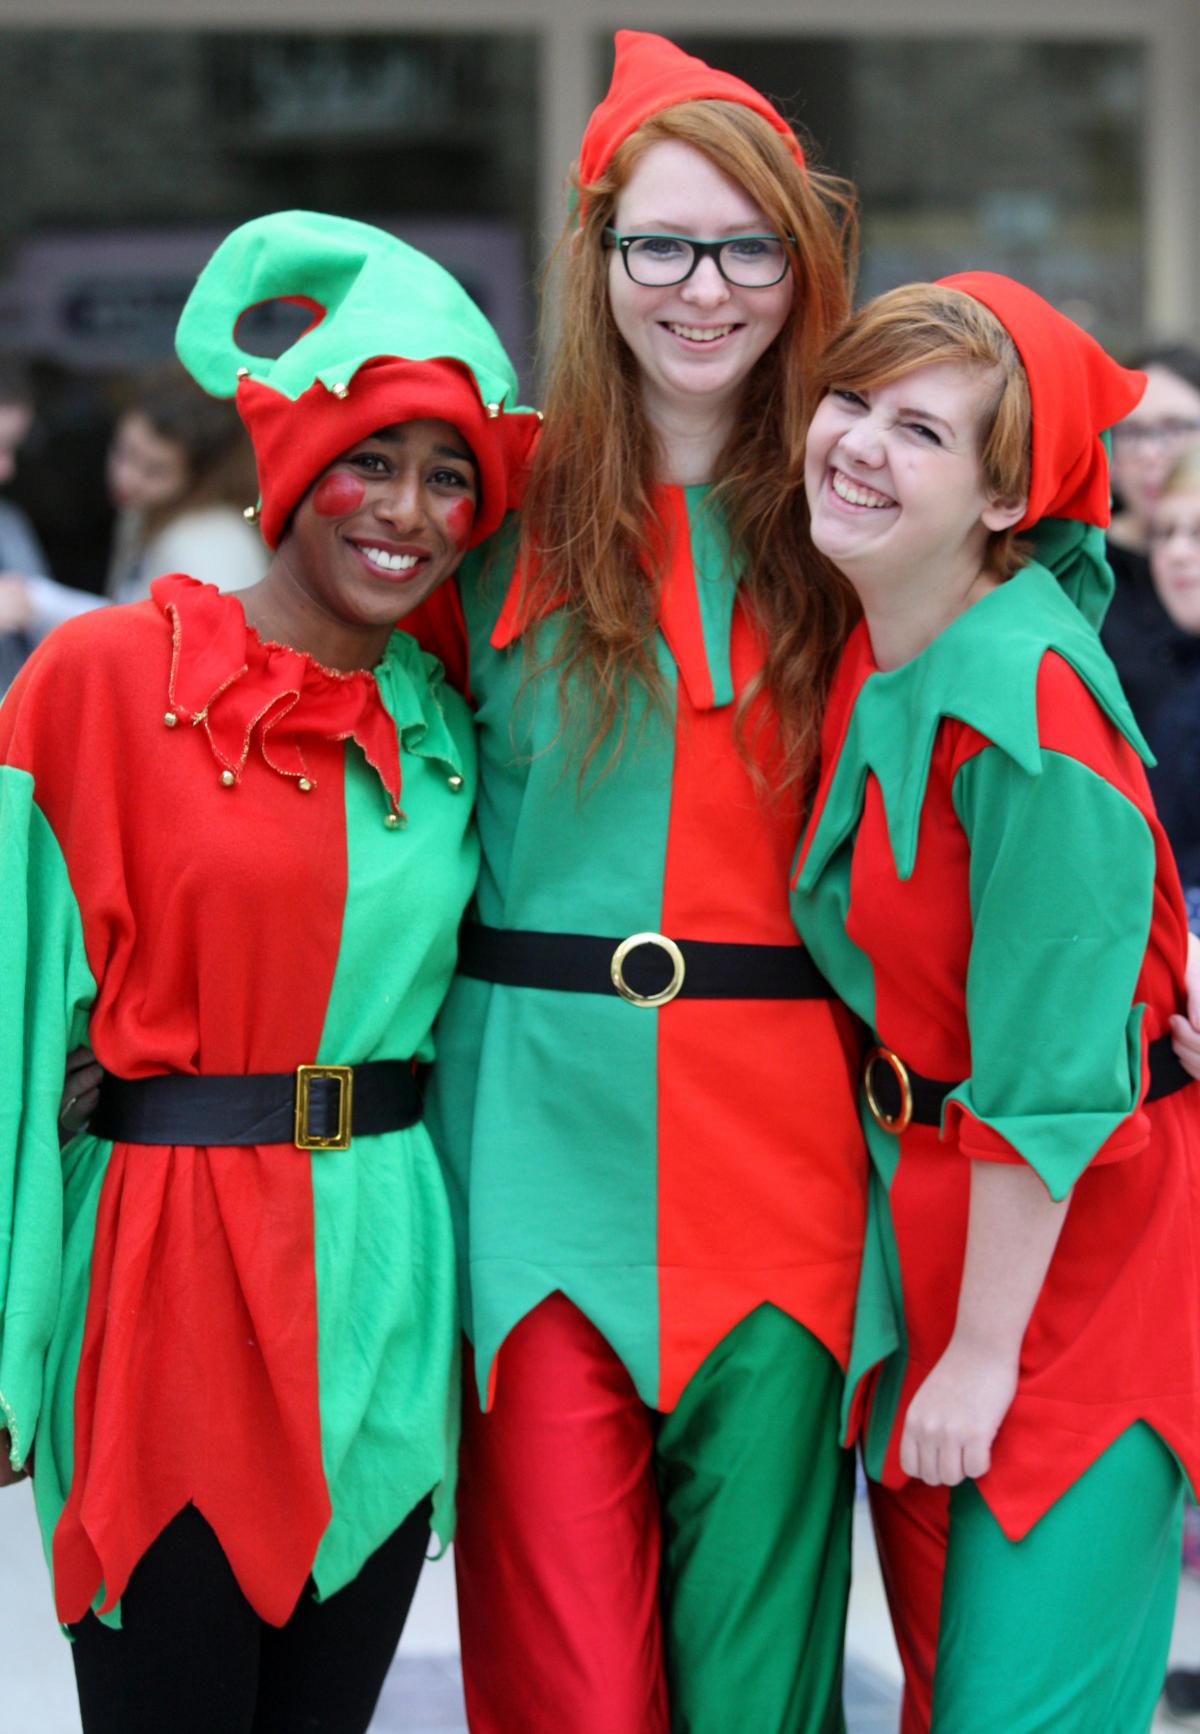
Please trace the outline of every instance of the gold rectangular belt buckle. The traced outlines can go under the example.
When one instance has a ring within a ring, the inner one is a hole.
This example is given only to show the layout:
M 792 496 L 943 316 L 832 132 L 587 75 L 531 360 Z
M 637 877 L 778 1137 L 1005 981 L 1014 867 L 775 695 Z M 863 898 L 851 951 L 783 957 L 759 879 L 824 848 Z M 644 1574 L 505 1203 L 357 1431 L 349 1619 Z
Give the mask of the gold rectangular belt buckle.
M 349 1148 L 351 1140 L 353 1082 L 353 1068 L 347 1065 L 299 1065 L 296 1070 L 294 1143 L 297 1148 L 308 1150 L 344 1150 Z M 317 1079 L 330 1079 L 339 1085 L 338 1123 L 336 1134 L 316 1135 L 310 1132 L 308 1122 L 311 1085 Z

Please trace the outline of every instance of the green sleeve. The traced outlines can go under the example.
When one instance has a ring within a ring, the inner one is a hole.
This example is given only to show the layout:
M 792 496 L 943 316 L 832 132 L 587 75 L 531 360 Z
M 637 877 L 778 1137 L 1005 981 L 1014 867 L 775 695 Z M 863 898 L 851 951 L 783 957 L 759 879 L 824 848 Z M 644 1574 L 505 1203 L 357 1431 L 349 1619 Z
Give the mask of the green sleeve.
M 1133 1004 L 1152 919 L 1155 854 L 1150 828 L 1135 806 L 1114 786 L 1070 756 L 1042 749 L 1040 774 L 1030 775 L 1001 750 L 990 746 L 964 764 L 955 781 L 954 802 L 969 843 L 973 933 L 967 977 L 967 1013 L 972 1059 L 971 1075 L 950 1097 L 961 1104 L 960 1141 L 965 1154 L 1011 1160 L 1014 1151 L 1037 1171 L 1055 1198 L 1064 1197 L 1088 1163 L 1130 1116 L 1140 1096 L 1140 1008 Z M 1127 1155 L 1144 1142 L 1145 1132 L 1133 1121 L 1105 1156 Z
M 13 1466 L 21 1466 L 35 1438 L 42 1401 L 43 1362 L 57 1314 L 62 1252 L 63 1184 L 56 1126 L 67 1050 L 86 1038 L 87 1012 L 96 994 L 85 952 L 81 919 L 58 842 L 34 798 L 34 781 L 27 771 L 0 766 L 0 1150 L 0 1423 L 11 1433 Z

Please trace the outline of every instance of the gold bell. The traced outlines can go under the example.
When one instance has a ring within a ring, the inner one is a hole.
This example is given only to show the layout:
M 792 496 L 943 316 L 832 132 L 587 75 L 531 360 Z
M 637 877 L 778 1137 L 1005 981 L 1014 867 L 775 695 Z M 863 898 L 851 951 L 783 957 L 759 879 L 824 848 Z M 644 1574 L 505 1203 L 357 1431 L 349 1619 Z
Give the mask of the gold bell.
M 250 377 L 250 369 L 245 366 L 240 366 L 236 371 L 236 378 L 240 381 Z
M 312 782 L 307 777 L 300 777 L 297 782 L 297 788 L 302 792 L 310 792 L 313 786 Z
M 343 382 L 337 382 L 331 388 L 332 394 L 340 400 L 346 399 L 349 394 L 349 387 Z
M 486 404 L 486 415 L 488 419 L 496 419 L 500 416 L 502 407 L 500 403 L 496 402 Z
M 247 506 L 243 511 L 243 517 L 247 523 L 252 525 L 258 522 L 260 514 L 260 508 L 256 505 Z
M 236 780 L 234 773 L 227 769 L 222 771 L 220 778 L 220 782 L 224 787 L 229 788 L 234 787 Z
M 448 776 L 448 785 L 451 791 L 457 793 L 464 787 L 464 778 L 459 774 L 453 773 Z
M 178 719 L 177 715 L 172 711 L 168 711 L 164 716 L 163 720 L 166 727 L 173 728 L 177 725 Z
M 397 813 L 389 811 L 385 816 L 384 821 L 386 827 L 394 829 L 399 827 L 400 823 L 400 819 Z
M 539 410 L 535 410 L 534 413 L 538 422 L 543 424 L 544 420 L 544 416 L 543 412 Z

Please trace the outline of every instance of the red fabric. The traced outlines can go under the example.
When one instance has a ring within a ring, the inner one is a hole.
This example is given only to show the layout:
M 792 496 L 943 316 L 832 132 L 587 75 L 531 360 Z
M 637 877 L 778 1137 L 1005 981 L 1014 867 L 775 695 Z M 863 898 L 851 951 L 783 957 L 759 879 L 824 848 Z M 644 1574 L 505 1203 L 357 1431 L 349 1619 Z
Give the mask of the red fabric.
M 60 843 L 84 919 L 88 961 L 99 986 L 89 1037 L 100 1061 L 119 1076 L 286 1071 L 315 1059 L 338 953 L 347 871 L 340 743 L 316 736 L 305 742 L 306 763 L 331 794 L 317 801 L 252 759 L 243 788 L 224 788 L 204 734 L 188 726 L 164 727 L 172 646 L 170 625 L 154 601 L 94 612 L 59 629 L 55 651 L 26 666 L 0 716 L 0 755 L 34 774 L 38 802 Z M 193 1501 L 213 1527 L 249 1601 L 267 1621 L 284 1622 L 305 1583 L 331 1511 L 321 1457 L 310 1160 L 289 1146 L 219 1151 L 115 1144 L 101 1191 L 75 1406 L 74 1476 L 53 1543 L 58 1617 L 79 1619 L 103 1583 L 106 1608 L 116 1602 L 141 1554 L 182 1505 Z M 75 702 L 65 704 L 54 674 L 69 653 Z M 36 710 L 36 750 L 20 725 Z M 192 676 L 186 634 L 180 682 Z
M 560 1293 L 546 1299 L 512 1329 L 501 1350 L 503 1368 L 493 1409 L 480 1414 L 471 1351 L 467 1347 L 455 1552 L 466 1703 L 472 1734 L 664 1734 L 668 1725 L 659 1615 L 660 1522 L 654 1477 L 652 1420 L 622 1364 L 594 1326 Z
M 602 176 L 619 146 L 653 115 L 678 104 L 702 100 L 718 100 L 740 104 L 762 117 L 785 141 L 797 161 L 803 166 L 803 152 L 789 124 L 765 97 L 742 79 L 713 68 L 659 35 L 626 29 L 615 32 L 615 65 L 608 93 L 589 118 L 581 144 L 578 166 L 579 183 L 584 190 Z
M 1200 1280 L 1193 1249 L 1195 1106 L 1188 1090 L 1146 1105 L 1119 1126 L 1076 1184 L 1064 1228 L 1023 1343 L 1019 1390 L 993 1448 L 992 1467 L 977 1486 L 1007 1537 L 1018 1540 L 1131 1422 L 1142 1418 L 1157 1430 L 1194 1478 L 1200 1479 L 1200 1367 L 1192 1322 L 1200 1305 Z M 962 986 L 971 933 L 968 846 L 951 799 L 955 771 L 981 747 L 981 737 L 955 719 L 943 719 L 933 754 L 913 876 L 897 879 L 877 784 L 871 776 L 854 853 L 847 933 L 875 963 L 877 1029 L 883 1042 L 928 1076 L 954 1080 L 969 1075 L 971 1059 Z M 1019 1159 L 1004 1140 L 957 1109 L 949 1110 L 944 1140 L 935 1128 L 914 1125 L 899 1137 L 899 1159 L 889 1194 L 908 1335 L 908 1360 L 881 1478 L 887 1487 L 903 1486 L 898 1447 L 908 1403 L 944 1351 L 953 1330 L 966 1236 L 971 1157 Z M 1051 652 L 1043 662 L 1038 685 L 1039 735 L 1045 747 L 1075 757 L 1115 787 L 1146 816 L 1159 858 L 1153 922 L 1134 1001 L 1147 1004 L 1143 1040 L 1156 1038 L 1181 1000 L 1187 931 L 1177 873 L 1152 807 L 1142 763 L 1067 664 Z M 855 695 L 874 667 L 864 626 L 852 637 L 831 703 L 824 783 L 831 777 L 841 730 Z
M 905 1683 L 899 1734 L 929 1734 L 949 1524 L 949 1487 L 931 1487 L 913 1480 L 899 1493 L 867 1481 L 872 1522 L 892 1624 L 904 1672 Z
M 443 419 L 458 429 L 469 445 L 479 467 L 480 500 L 469 545 L 482 541 L 522 497 L 526 467 L 541 425 L 535 412 L 505 412 L 489 417 L 471 371 L 457 360 L 413 361 L 384 357 L 366 363 L 346 383 L 346 396 L 337 396 L 318 380 L 295 400 L 248 376 L 239 381 L 236 404 L 253 442 L 262 494 L 261 532 L 269 548 L 276 547 L 292 511 L 316 477 L 344 451 L 380 428 L 416 419 Z
M 670 1409 L 708 1353 L 747 1313 L 766 1300 L 800 1321 L 846 1365 L 866 1207 L 866 1177 L 855 1100 L 856 1033 L 844 1008 L 809 1000 L 680 1000 L 658 1025 L 658 1261 L 661 1311 L 659 1408 Z M 682 674 L 676 696 L 675 751 L 661 921 L 663 931 L 693 939 L 798 946 L 786 896 L 788 871 L 802 819 L 795 795 L 767 801 L 755 787 L 735 737 L 735 705 L 703 708 L 703 682 L 712 692 L 691 576 L 672 567 L 664 588 L 673 629 L 668 641 Z M 739 693 L 762 665 L 762 644 L 743 606 L 734 613 L 731 664 Z M 765 769 L 779 753 L 778 735 L 761 705 L 750 726 L 766 721 L 755 755 Z M 781 1058 L 804 1070 L 804 1092 L 781 1088 Z M 728 1073 L 731 1055 L 737 1055 L 738 1087 L 714 1092 L 710 1080 Z M 673 542 L 680 559 L 690 558 L 686 533 Z
M 1023 531 L 1047 516 L 1070 519 L 1105 527 L 1111 521 L 1108 461 L 1099 435 L 1129 414 L 1145 392 L 1145 375 L 1118 365 L 1089 334 L 1027 287 L 996 272 L 968 272 L 941 279 L 941 285 L 970 295 L 994 313 L 1014 340 L 1029 380 L 1033 415 L 1032 474 L 1027 510 L 1017 529 Z
M 353 737 L 379 778 L 397 812 L 401 793 L 400 751 L 395 722 L 381 700 L 374 677 L 367 671 L 344 672 L 320 668 L 302 653 L 247 632 L 243 616 L 216 587 L 177 573 L 154 579 L 150 594 L 172 625 L 173 648 L 166 704 L 179 721 L 202 725 L 217 763 L 240 780 L 254 745 L 265 765 L 284 778 L 306 778 L 316 789 L 317 779 L 306 753 L 313 739 L 334 743 Z

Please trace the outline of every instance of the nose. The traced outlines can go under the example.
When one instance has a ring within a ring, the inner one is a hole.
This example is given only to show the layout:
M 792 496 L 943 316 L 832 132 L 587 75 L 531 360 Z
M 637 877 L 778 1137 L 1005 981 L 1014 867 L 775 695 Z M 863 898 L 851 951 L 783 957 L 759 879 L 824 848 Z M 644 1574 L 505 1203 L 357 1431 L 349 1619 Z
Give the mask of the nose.
M 872 415 L 868 414 L 858 418 L 843 432 L 838 441 L 838 447 L 855 462 L 866 467 L 878 467 L 883 461 L 882 428 Z
M 715 259 L 710 256 L 702 258 L 692 274 L 681 286 L 681 298 L 697 306 L 716 306 L 729 299 L 730 287 L 719 271 Z
M 411 529 L 423 526 L 426 518 L 425 497 L 420 475 L 415 471 L 395 475 L 388 487 L 379 491 L 375 503 L 375 513 L 381 520 L 397 530 Z

